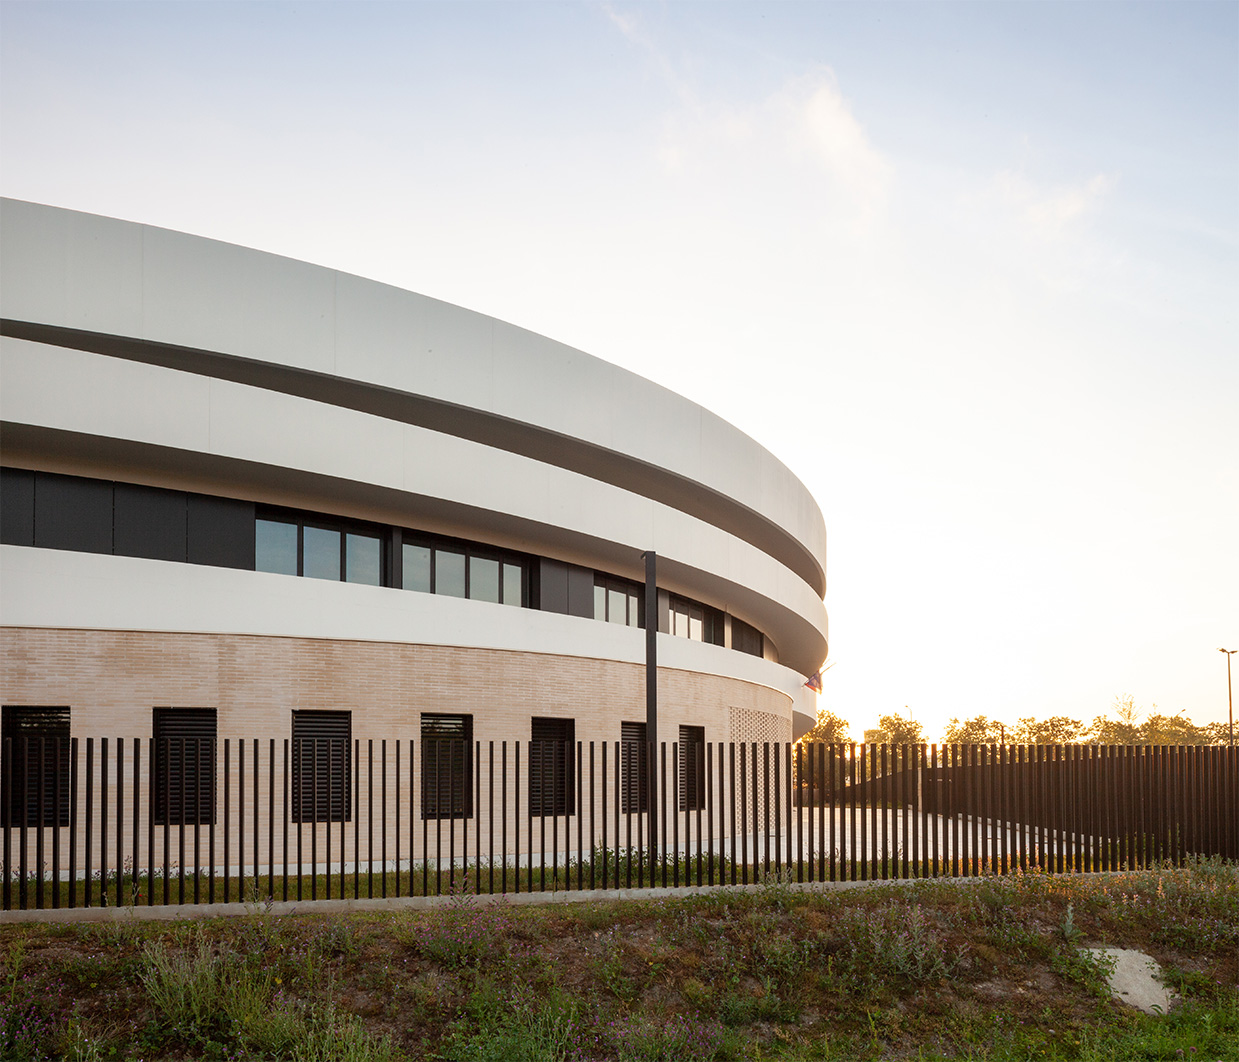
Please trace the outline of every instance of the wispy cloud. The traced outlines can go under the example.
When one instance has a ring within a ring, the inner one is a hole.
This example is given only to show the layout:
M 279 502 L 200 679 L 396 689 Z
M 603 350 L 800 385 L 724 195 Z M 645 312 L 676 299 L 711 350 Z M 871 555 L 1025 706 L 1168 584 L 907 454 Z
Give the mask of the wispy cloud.
M 995 188 L 1002 203 L 1014 212 L 1029 235 L 1042 241 L 1055 241 L 1065 236 L 1074 224 L 1094 210 L 1115 185 L 1115 177 L 1100 172 L 1082 183 L 1047 188 L 1039 186 L 1022 173 L 1006 169 L 995 176 Z
M 822 171 L 843 192 L 851 206 L 867 218 L 884 206 L 894 172 L 893 164 L 871 143 L 868 135 L 829 74 L 818 74 L 806 78 L 792 86 L 783 94 L 790 118 L 790 131 L 794 148 L 806 150 L 815 158 Z
M 875 146 L 827 69 L 791 81 L 759 100 L 745 105 L 686 103 L 667 115 L 658 157 L 667 170 L 690 178 L 707 174 L 715 186 L 726 176 L 726 182 L 798 202 L 806 217 L 858 231 L 869 229 L 884 213 L 895 170 L 891 161 Z
M 653 35 L 648 32 L 637 12 L 623 12 L 616 9 L 612 4 L 604 2 L 599 7 L 610 22 L 628 42 L 644 53 L 667 84 L 682 98 L 688 95 L 688 86 L 668 56 L 658 45 Z

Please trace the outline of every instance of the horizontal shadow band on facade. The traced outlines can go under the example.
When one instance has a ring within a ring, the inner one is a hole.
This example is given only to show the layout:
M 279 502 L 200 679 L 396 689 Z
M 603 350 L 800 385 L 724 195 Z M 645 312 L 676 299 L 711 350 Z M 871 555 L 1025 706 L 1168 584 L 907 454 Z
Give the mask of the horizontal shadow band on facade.
M 602 481 L 704 520 L 767 553 L 808 583 L 819 596 L 825 594 L 825 573 L 813 553 L 788 532 L 756 510 L 705 485 L 635 457 L 544 428 L 480 410 L 336 376 L 248 359 L 228 354 L 19 320 L 0 319 L 0 334 L 24 340 L 61 346 L 262 388 L 419 426 L 517 454 Z

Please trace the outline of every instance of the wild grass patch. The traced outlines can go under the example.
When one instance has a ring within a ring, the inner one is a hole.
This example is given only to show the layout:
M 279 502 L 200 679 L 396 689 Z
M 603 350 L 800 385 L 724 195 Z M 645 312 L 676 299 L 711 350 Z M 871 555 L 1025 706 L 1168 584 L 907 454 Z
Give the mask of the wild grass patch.
M 1116 875 L 1077 877 L 1030 872 L 961 883 L 919 882 L 823 894 L 803 893 L 776 877 L 757 890 L 669 900 L 529 908 L 460 896 L 444 909 L 390 915 L 275 916 L 261 904 L 246 918 L 174 924 L 124 921 L 108 927 L 0 928 L 0 1058 L 96 1060 L 121 1058 L 347 1060 L 373 1062 L 410 1058 L 564 1062 L 860 1058 L 1012 1060 L 1238 1058 L 1239 878 L 1234 867 L 1214 861 Z M 1105 969 L 1083 949 L 1096 944 L 1135 946 L 1155 956 L 1185 1001 L 1166 1016 L 1144 1016 L 1113 1002 L 1103 987 Z

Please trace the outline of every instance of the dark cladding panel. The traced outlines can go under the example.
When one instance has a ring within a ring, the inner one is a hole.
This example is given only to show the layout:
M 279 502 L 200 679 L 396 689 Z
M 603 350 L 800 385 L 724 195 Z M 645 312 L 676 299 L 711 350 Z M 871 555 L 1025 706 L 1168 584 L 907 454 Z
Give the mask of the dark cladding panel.
M 255 506 L 253 502 L 240 501 L 190 493 L 188 497 L 188 559 L 190 563 L 250 570 L 255 569 Z
M 594 570 L 567 564 L 567 611 L 570 615 L 592 619 L 594 615 Z
M 546 558 L 541 558 L 539 562 L 540 610 L 568 614 L 569 610 L 568 579 L 568 566 L 564 563 Z
M 5 468 L 0 470 L 0 543 L 25 546 L 34 546 L 34 494 L 35 474 L 28 470 Z
M 114 534 L 114 551 L 116 555 L 184 562 L 187 556 L 187 502 L 185 492 L 121 483 L 115 484 Z
M 105 554 L 112 554 L 113 530 L 113 483 L 106 481 L 36 472 L 35 491 L 35 545 L 39 547 Z

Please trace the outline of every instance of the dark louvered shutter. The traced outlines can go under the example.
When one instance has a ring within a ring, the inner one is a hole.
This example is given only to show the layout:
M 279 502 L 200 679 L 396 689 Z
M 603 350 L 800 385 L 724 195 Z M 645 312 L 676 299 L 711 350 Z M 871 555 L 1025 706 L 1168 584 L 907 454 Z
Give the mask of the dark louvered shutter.
M 679 765 L 679 810 L 684 811 L 705 809 L 705 790 L 703 782 L 704 770 L 704 727 L 680 726 L 678 747 Z
M 574 719 L 533 718 L 529 754 L 529 796 L 531 813 L 535 816 L 561 815 L 572 814 L 574 810 L 573 773 L 574 761 Z
M 351 711 L 293 711 L 292 717 L 293 755 L 293 821 L 300 822 L 347 821 L 351 819 Z
M 5 706 L 0 724 L 0 756 L 4 757 L 3 784 L 0 788 L 0 814 L 4 826 L 68 826 L 70 819 L 70 709 L 65 706 L 51 707 Z
M 472 715 L 421 714 L 422 817 L 427 819 L 471 817 L 472 813 Z
M 648 750 L 645 723 L 626 722 L 621 724 L 621 811 L 626 814 L 646 811 L 648 803 Z
M 215 816 L 215 780 L 217 713 L 216 708 L 155 708 L 153 717 L 155 812 L 157 824 L 212 824 Z

